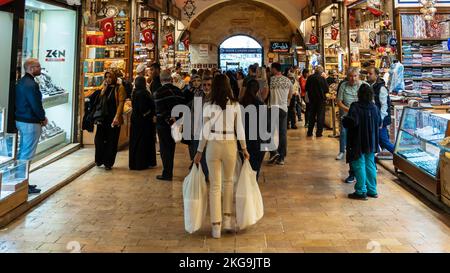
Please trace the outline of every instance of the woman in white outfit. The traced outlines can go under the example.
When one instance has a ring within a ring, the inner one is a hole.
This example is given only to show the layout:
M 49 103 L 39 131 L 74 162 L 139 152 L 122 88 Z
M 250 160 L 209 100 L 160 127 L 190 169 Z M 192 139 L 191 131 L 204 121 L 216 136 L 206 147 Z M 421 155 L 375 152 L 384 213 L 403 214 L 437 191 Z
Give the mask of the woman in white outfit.
M 212 228 L 212 236 L 215 238 L 220 238 L 222 225 L 222 205 L 221 203 L 222 181 L 224 185 L 223 195 L 223 228 L 226 230 L 231 230 L 231 217 L 233 206 L 233 176 L 237 158 L 237 152 L 238 148 L 237 141 L 239 141 L 243 154 L 246 159 L 250 157 L 246 148 L 245 133 L 242 120 L 241 108 L 239 104 L 233 97 L 230 81 L 226 75 L 220 74 L 214 78 L 211 91 L 208 102 L 205 104 L 203 113 L 204 121 L 200 141 L 194 161 L 195 164 L 199 164 L 206 146 L 206 159 L 209 171 L 210 189 L 210 209 Z

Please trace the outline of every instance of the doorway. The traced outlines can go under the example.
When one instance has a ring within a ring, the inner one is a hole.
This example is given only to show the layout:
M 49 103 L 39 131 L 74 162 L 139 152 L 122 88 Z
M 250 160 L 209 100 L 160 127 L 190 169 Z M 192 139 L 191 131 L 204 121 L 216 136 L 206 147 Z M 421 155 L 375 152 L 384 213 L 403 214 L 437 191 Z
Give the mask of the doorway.
M 247 73 L 248 67 L 253 64 L 258 63 L 261 67 L 263 63 L 263 47 L 253 38 L 249 36 L 243 35 L 237 35 L 229 38 L 224 41 L 219 47 L 219 61 L 220 69 L 224 71 L 230 70 L 235 71 L 240 69 Z

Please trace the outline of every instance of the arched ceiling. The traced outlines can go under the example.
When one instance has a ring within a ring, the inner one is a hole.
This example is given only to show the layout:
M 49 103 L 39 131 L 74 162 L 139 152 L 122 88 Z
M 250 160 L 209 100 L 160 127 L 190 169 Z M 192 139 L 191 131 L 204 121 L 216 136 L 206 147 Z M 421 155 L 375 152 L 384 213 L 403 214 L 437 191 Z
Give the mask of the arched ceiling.
M 281 21 L 288 22 L 292 27 L 296 29 L 299 27 L 301 18 L 301 9 L 309 3 L 309 0 L 195 0 L 196 9 L 194 17 L 189 22 L 183 13 L 183 24 L 189 28 L 199 24 L 215 11 L 227 5 L 233 4 L 229 2 L 243 2 L 247 3 L 252 2 L 265 10 L 270 9 Z M 183 8 L 185 0 L 175 0 L 178 7 Z

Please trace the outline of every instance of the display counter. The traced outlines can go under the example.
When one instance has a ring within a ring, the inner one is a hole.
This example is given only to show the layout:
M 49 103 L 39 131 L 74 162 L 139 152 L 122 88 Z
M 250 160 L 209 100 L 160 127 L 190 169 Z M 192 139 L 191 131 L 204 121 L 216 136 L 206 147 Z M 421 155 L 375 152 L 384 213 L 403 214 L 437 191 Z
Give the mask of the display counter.
M 427 109 L 404 107 L 398 133 L 394 154 L 394 166 L 397 173 L 400 170 L 420 186 L 437 196 L 440 194 L 440 161 L 441 147 L 440 142 L 445 138 L 450 136 L 450 114 L 437 114 Z

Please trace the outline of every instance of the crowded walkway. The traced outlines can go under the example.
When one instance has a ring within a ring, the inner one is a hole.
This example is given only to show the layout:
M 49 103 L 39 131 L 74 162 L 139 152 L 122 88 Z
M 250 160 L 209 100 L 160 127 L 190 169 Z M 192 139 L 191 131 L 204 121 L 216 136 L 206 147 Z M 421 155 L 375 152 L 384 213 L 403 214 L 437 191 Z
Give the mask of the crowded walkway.
M 187 146 L 177 144 L 173 182 L 157 180 L 155 176 L 161 172 L 161 162 L 158 156 L 158 168 L 138 172 L 128 170 L 128 151 L 119 152 L 115 166 L 109 173 L 102 168 L 95 167 L 50 197 L 39 205 L 0 231 L 0 252 L 253 252 L 450 252 L 450 217 L 437 209 L 431 208 L 407 189 L 397 183 L 396 177 L 381 167 L 378 168 L 378 188 L 379 198 L 363 202 L 347 198 L 347 194 L 353 190 L 353 184 L 343 183 L 348 171 L 344 161 L 335 161 L 335 155 L 340 143 L 332 138 L 306 138 L 306 129 L 288 130 L 288 152 L 284 166 L 263 164 L 259 180 L 260 188 L 263 196 L 265 213 L 261 221 L 242 232 L 224 233 L 219 241 L 210 237 L 209 215 L 200 231 L 192 235 L 185 233 L 183 221 L 182 181 L 188 173 L 189 162 Z M 324 136 L 330 133 L 325 131 Z

